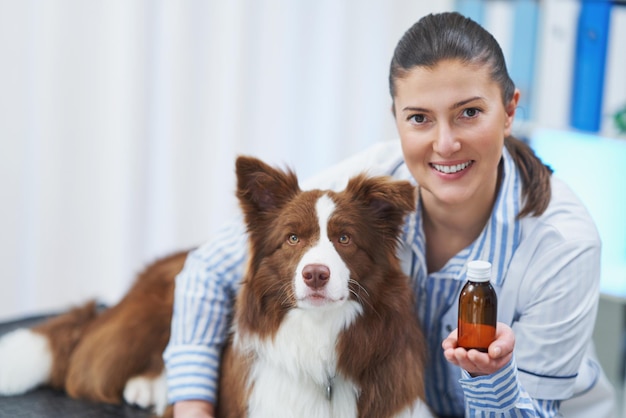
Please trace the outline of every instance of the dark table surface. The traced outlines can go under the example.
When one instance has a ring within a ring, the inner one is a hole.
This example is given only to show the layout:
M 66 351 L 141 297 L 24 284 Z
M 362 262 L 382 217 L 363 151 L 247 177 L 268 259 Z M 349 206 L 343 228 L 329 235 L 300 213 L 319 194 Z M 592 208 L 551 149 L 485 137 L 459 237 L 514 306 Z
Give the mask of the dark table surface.
M 46 388 L 41 388 L 19 396 L 0 397 L 0 418 L 103 418 L 107 417 L 138 418 L 148 418 L 152 416 L 149 412 L 127 405 L 119 405 L 99 404 L 70 398 L 62 392 Z M 45 319 L 45 315 L 16 320 L 11 322 L 0 323 L 0 336 L 14 329 L 31 326 Z

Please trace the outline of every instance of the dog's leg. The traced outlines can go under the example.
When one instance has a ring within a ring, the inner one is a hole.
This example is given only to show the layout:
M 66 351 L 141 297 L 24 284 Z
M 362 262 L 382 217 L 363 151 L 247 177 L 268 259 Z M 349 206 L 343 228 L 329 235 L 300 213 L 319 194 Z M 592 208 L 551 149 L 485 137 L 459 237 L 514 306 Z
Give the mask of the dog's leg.
M 162 415 L 167 405 L 167 385 L 164 370 L 160 374 L 156 375 L 145 374 L 132 377 L 126 383 L 123 394 L 124 399 L 127 403 L 138 406 L 145 409 L 152 407 L 157 415 Z
M 76 348 L 71 358 L 65 384 L 65 389 L 70 397 L 114 404 L 123 402 L 123 393 L 128 381 L 136 376 L 158 376 L 163 369 L 162 352 L 166 345 L 168 336 L 167 317 L 155 321 L 145 316 L 135 315 L 129 312 L 129 304 L 122 304 L 114 307 L 100 317 L 89 330 Z M 147 306 L 144 314 L 150 314 Z
M 118 404 L 124 401 L 124 393 L 130 380 L 138 376 L 156 377 L 164 370 L 162 355 L 169 339 L 175 277 L 182 268 L 187 254 L 183 252 L 158 260 L 141 273 L 130 290 L 119 303 L 100 315 L 77 346 L 71 358 L 65 383 L 66 391 L 70 397 L 86 399 L 91 401 Z M 136 380 L 130 387 L 136 387 Z
M 22 328 L 11 332 L 3 336 L 0 340 L 0 395 L 14 395 L 24 393 L 42 385 L 48 385 L 62 390 L 70 355 L 81 337 L 85 329 L 97 315 L 95 303 L 90 301 L 87 305 L 72 310 L 66 313 L 50 319 L 31 329 Z

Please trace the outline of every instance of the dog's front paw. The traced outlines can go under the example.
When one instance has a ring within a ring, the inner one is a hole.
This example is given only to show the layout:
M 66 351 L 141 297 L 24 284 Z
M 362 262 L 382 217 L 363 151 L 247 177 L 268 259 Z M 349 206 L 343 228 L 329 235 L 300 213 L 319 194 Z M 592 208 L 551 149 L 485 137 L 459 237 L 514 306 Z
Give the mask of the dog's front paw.
M 162 415 L 167 405 L 167 385 L 164 372 L 159 375 L 154 377 L 148 377 L 141 375 L 133 377 L 127 381 L 123 395 L 126 402 L 146 409 L 154 407 L 154 412 L 158 415 Z
M 34 332 L 29 329 L 18 329 L 0 337 L 0 395 L 15 395 L 24 393 L 49 381 L 52 365 L 52 355 L 48 340 L 45 336 Z

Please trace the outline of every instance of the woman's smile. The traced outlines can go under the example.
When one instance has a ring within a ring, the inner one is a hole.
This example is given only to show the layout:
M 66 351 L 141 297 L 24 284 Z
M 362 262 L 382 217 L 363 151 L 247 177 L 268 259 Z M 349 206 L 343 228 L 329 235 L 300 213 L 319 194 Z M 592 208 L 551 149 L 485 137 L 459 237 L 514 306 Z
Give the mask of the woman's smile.
M 474 162 L 474 160 L 470 160 L 462 163 L 430 163 L 430 165 L 433 169 L 442 174 L 456 174 L 465 170 L 471 166 Z

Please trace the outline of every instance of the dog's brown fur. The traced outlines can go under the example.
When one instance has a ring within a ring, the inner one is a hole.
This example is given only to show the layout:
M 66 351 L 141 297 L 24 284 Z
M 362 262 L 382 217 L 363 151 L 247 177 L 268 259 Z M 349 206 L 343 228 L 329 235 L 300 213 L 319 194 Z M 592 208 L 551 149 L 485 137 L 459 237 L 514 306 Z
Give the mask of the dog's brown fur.
M 163 369 L 162 353 L 169 339 L 173 302 L 174 279 L 183 266 L 187 252 L 181 252 L 157 261 L 140 274 L 136 282 L 120 303 L 98 314 L 94 301 L 43 323 L 33 331 L 52 336 L 53 368 L 49 385 L 59 389 L 65 389 L 71 397 L 115 404 L 120 404 L 126 382 L 132 377 L 140 375 L 151 377 L 160 374 Z

